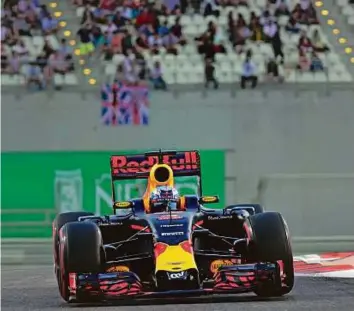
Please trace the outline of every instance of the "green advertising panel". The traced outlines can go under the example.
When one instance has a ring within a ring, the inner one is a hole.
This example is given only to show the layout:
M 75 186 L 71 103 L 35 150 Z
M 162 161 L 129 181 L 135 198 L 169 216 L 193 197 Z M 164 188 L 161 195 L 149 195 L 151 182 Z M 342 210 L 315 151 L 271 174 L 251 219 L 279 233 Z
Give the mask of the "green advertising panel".
M 90 211 L 100 215 L 112 213 L 111 184 L 109 158 L 115 152 L 106 151 L 104 152 L 38 152 L 2 153 L 1 165 L 2 189 L 1 203 L 2 211 L 2 237 L 51 237 L 51 223 L 57 212 L 83 210 Z M 207 195 L 220 195 L 220 203 L 212 207 L 223 207 L 225 194 L 224 178 L 225 174 L 224 152 L 217 150 L 201 151 L 203 192 Z M 116 184 L 117 200 L 124 200 L 141 195 L 145 189 L 146 180 L 126 180 Z M 196 193 L 196 179 L 192 177 L 176 178 L 176 186 L 182 194 L 191 194 Z

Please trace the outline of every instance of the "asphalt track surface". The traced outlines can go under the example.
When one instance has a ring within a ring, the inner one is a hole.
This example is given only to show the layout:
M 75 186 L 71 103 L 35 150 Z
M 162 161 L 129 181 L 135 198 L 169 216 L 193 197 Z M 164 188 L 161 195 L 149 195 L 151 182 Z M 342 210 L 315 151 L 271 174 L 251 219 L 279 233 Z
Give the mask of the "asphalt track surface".
M 317 310 L 325 311 L 329 310 L 354 311 L 354 279 L 342 279 L 311 277 L 297 277 L 295 287 L 289 295 L 278 299 L 260 300 L 254 295 L 228 295 L 197 298 L 165 300 L 149 300 L 138 303 L 116 303 L 112 305 L 106 304 L 84 305 L 67 304 L 60 299 L 59 295 L 51 266 L 41 267 L 26 267 L 4 266 L 2 270 L 1 282 L 2 287 L 1 298 L 1 310 L 7 311 L 38 310 L 67 310 L 104 311 L 108 310 L 127 311 L 220 311 L 257 310 L 261 311 L 274 310 L 288 311 Z

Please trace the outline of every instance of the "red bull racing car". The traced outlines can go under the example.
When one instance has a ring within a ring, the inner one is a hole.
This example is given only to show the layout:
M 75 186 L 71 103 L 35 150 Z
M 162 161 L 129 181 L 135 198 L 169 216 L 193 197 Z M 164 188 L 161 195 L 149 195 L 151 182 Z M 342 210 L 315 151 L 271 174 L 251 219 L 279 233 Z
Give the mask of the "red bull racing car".
M 161 151 L 135 155 L 115 155 L 111 157 L 111 168 L 113 207 L 114 214 L 107 216 L 99 216 L 84 212 L 73 212 L 58 214 L 53 223 L 53 245 L 55 272 L 61 297 L 67 302 L 85 302 L 115 299 L 131 299 L 187 295 L 203 295 L 221 293 L 236 293 L 253 292 L 260 296 L 272 297 L 287 294 L 292 290 L 294 282 L 293 258 L 288 229 L 283 217 L 278 212 L 266 212 L 260 205 L 246 204 L 239 204 L 220 209 L 207 208 L 206 204 L 218 202 L 218 196 L 202 196 L 200 156 L 198 151 Z M 140 198 L 133 198 L 128 201 L 116 201 L 115 182 L 126 179 L 142 179 L 147 179 L 146 193 Z M 195 176 L 198 181 L 198 194 L 180 196 L 174 187 L 175 178 L 180 176 Z

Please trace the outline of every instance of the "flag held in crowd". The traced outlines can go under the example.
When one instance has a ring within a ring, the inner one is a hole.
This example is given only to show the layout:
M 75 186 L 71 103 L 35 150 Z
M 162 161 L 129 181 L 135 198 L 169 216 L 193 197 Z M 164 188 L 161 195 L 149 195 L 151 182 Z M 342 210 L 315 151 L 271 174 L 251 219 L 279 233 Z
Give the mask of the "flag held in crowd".
M 132 86 L 120 85 L 115 83 L 111 85 L 106 84 L 102 86 L 101 93 L 101 121 L 103 125 L 109 126 L 132 125 L 148 125 L 149 119 L 149 102 L 148 98 L 149 92 L 147 86 Z

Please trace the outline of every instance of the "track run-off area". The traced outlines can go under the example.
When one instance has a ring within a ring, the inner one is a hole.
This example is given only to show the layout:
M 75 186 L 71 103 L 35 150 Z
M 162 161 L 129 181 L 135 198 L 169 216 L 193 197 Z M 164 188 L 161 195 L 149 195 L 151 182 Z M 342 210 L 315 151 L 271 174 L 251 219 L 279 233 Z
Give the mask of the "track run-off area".
M 293 291 L 284 297 L 273 299 L 261 299 L 253 294 L 231 295 L 222 295 L 192 298 L 142 300 L 138 302 L 123 302 L 86 305 L 80 304 L 67 304 L 60 298 L 52 266 L 3 266 L 1 280 L 2 285 L 1 298 L 1 311 L 47 310 L 74 310 L 97 311 L 101 310 L 136 311 L 220 311 L 257 310 L 261 311 L 274 310 L 288 311 L 317 310 L 324 311 L 331 310 L 354 311 L 354 274 L 353 253 L 344 253 L 340 255 L 332 253 L 321 255 L 295 256 L 295 265 L 297 274 Z

